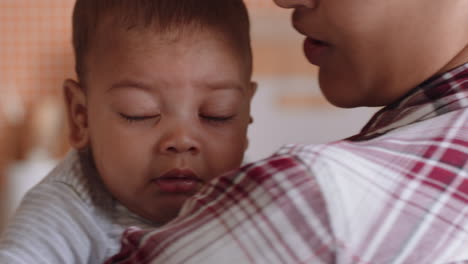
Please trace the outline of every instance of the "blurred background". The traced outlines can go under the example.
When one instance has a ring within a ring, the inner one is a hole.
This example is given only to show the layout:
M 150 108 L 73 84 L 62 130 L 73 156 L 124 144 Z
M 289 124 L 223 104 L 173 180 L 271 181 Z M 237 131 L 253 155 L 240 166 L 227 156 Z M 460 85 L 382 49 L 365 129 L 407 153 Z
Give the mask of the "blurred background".
M 63 108 L 61 87 L 64 77 L 75 77 L 73 69 L 74 65 L 71 43 L 71 14 L 74 0 L 0 0 L 0 231 L 26 191 L 43 178 L 68 151 L 66 122 Z M 247 0 L 252 22 L 252 34 L 254 54 L 254 79 L 260 84 L 253 102 L 253 116 L 255 120 L 249 131 L 250 145 L 246 155 L 246 160 L 251 161 L 266 157 L 279 147 L 288 143 L 321 143 L 339 139 L 355 134 L 377 109 L 365 108 L 349 110 L 338 109 L 328 104 L 321 95 L 317 85 L 317 69 L 306 62 L 302 52 L 302 37 L 292 29 L 290 20 L 291 10 L 278 9 L 271 0 Z

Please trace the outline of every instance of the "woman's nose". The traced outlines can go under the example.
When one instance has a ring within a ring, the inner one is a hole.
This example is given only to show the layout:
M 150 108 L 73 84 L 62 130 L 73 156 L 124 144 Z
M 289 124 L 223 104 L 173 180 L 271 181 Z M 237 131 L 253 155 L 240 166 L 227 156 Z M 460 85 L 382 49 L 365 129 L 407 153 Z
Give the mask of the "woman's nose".
M 187 127 L 178 127 L 169 129 L 161 139 L 161 142 L 159 142 L 159 152 L 165 154 L 181 154 L 185 153 L 192 154 L 198 154 L 200 150 L 200 145 L 193 132 Z
M 308 8 L 312 8 L 316 7 L 317 3 L 318 0 L 274 0 L 275 3 L 279 6 L 285 8 L 298 8 L 303 7 Z

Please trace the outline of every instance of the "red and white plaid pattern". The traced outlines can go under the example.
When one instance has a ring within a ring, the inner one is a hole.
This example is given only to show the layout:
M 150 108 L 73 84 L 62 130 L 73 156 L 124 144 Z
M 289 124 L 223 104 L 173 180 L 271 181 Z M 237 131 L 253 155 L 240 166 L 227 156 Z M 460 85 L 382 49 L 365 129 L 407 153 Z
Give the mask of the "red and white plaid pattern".
M 244 167 L 237 172 L 217 178 L 206 188 L 187 202 L 179 217 L 164 227 L 154 230 L 130 229 L 124 234 L 122 251 L 106 263 L 347 263 L 468 263 L 468 64 L 426 82 L 398 102 L 380 111 L 358 136 L 326 145 L 310 146 L 287 146 L 270 158 Z

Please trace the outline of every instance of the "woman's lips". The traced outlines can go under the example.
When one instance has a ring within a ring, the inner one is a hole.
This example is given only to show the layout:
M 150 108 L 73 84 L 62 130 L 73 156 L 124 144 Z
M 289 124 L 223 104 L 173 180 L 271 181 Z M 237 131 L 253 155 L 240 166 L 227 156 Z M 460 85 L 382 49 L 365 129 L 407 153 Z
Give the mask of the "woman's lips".
M 326 43 L 309 37 L 305 39 L 304 44 L 304 52 L 306 57 L 310 63 L 320 67 L 323 62 L 324 62 L 324 57 L 327 51 L 330 46 Z
M 174 193 L 178 194 L 193 193 L 199 188 L 199 185 L 203 183 L 203 180 L 198 177 L 192 170 L 173 169 L 162 175 L 156 178 L 152 181 L 162 192 L 167 193 Z

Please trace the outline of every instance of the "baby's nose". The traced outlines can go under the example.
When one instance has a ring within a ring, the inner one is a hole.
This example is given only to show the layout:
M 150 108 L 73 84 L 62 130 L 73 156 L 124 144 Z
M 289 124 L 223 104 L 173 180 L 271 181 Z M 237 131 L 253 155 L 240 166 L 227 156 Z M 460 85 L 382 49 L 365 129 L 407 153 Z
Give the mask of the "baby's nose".
M 159 152 L 166 154 L 181 154 L 183 153 L 198 154 L 200 150 L 200 145 L 193 132 L 186 128 L 178 127 L 180 128 L 174 128 L 168 131 L 159 144 Z
M 274 0 L 275 3 L 279 6 L 285 8 L 298 8 L 303 7 L 308 8 L 312 8 L 316 7 L 317 3 L 318 0 Z

